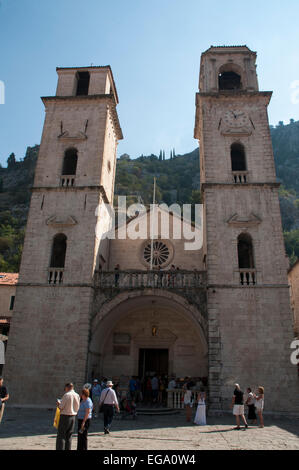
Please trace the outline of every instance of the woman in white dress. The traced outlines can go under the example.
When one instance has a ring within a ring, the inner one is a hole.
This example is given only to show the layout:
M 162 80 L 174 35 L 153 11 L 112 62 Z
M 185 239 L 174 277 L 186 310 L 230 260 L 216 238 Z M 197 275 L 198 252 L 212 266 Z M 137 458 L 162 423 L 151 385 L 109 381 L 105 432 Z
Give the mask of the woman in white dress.
M 260 422 L 260 423 L 259 427 L 262 428 L 264 427 L 263 412 L 264 404 L 264 387 L 260 386 L 258 388 L 258 393 L 254 395 L 255 401 L 256 412 L 257 412 Z
M 194 421 L 195 424 L 200 425 L 206 425 L 206 406 L 205 402 L 206 398 L 206 393 L 204 392 L 199 392 L 198 397 L 198 402 L 197 409 Z

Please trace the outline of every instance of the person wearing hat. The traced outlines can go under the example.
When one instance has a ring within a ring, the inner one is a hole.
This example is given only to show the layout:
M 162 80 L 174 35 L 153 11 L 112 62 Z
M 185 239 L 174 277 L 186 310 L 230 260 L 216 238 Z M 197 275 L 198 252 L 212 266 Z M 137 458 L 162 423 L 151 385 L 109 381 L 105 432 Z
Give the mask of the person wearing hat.
M 91 388 L 91 398 L 93 402 L 94 408 L 94 417 L 97 418 L 99 412 L 100 398 L 102 390 L 102 389 L 97 379 L 93 379 L 93 384 Z
M 117 397 L 115 391 L 112 389 L 113 385 L 112 381 L 108 380 L 106 384 L 106 387 L 101 393 L 99 406 L 101 407 L 103 404 L 104 422 L 104 433 L 109 434 L 113 418 L 114 412 L 114 406 L 118 412 L 120 411 Z

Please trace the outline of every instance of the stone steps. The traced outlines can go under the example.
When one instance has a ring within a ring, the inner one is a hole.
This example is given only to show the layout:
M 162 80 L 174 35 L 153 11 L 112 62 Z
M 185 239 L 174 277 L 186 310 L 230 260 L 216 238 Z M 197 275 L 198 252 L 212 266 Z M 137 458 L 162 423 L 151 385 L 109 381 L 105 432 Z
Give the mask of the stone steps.
M 164 416 L 169 415 L 179 414 L 181 410 L 177 409 L 167 408 L 137 408 L 136 411 L 137 415 L 150 415 L 148 416 L 157 415 L 161 416 L 166 415 Z

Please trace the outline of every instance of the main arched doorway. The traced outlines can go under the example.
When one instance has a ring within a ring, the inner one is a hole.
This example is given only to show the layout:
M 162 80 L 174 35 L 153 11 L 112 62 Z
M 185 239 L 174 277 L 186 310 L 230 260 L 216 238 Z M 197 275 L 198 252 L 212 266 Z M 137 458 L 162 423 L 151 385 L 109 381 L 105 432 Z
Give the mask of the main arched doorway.
M 122 293 L 109 304 L 105 304 L 93 319 L 91 329 L 91 338 L 89 350 L 89 378 L 103 376 L 118 379 L 135 375 L 142 376 L 155 374 L 182 377 L 188 376 L 195 377 L 208 377 L 208 350 L 206 336 L 206 321 L 198 310 L 179 295 L 160 292 L 155 296 L 152 291 Z

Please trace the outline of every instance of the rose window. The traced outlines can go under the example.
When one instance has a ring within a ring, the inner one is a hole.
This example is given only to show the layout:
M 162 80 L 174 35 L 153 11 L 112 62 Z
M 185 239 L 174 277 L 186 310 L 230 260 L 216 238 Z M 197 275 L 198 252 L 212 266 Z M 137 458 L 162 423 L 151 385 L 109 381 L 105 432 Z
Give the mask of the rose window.
M 166 244 L 163 242 L 158 240 L 153 242 L 153 250 L 152 263 L 153 267 L 157 267 L 162 265 L 166 263 L 168 260 L 170 255 L 170 251 Z M 144 260 L 149 264 L 151 263 L 151 242 L 149 242 L 149 243 L 145 245 L 143 256 L 144 256 Z

